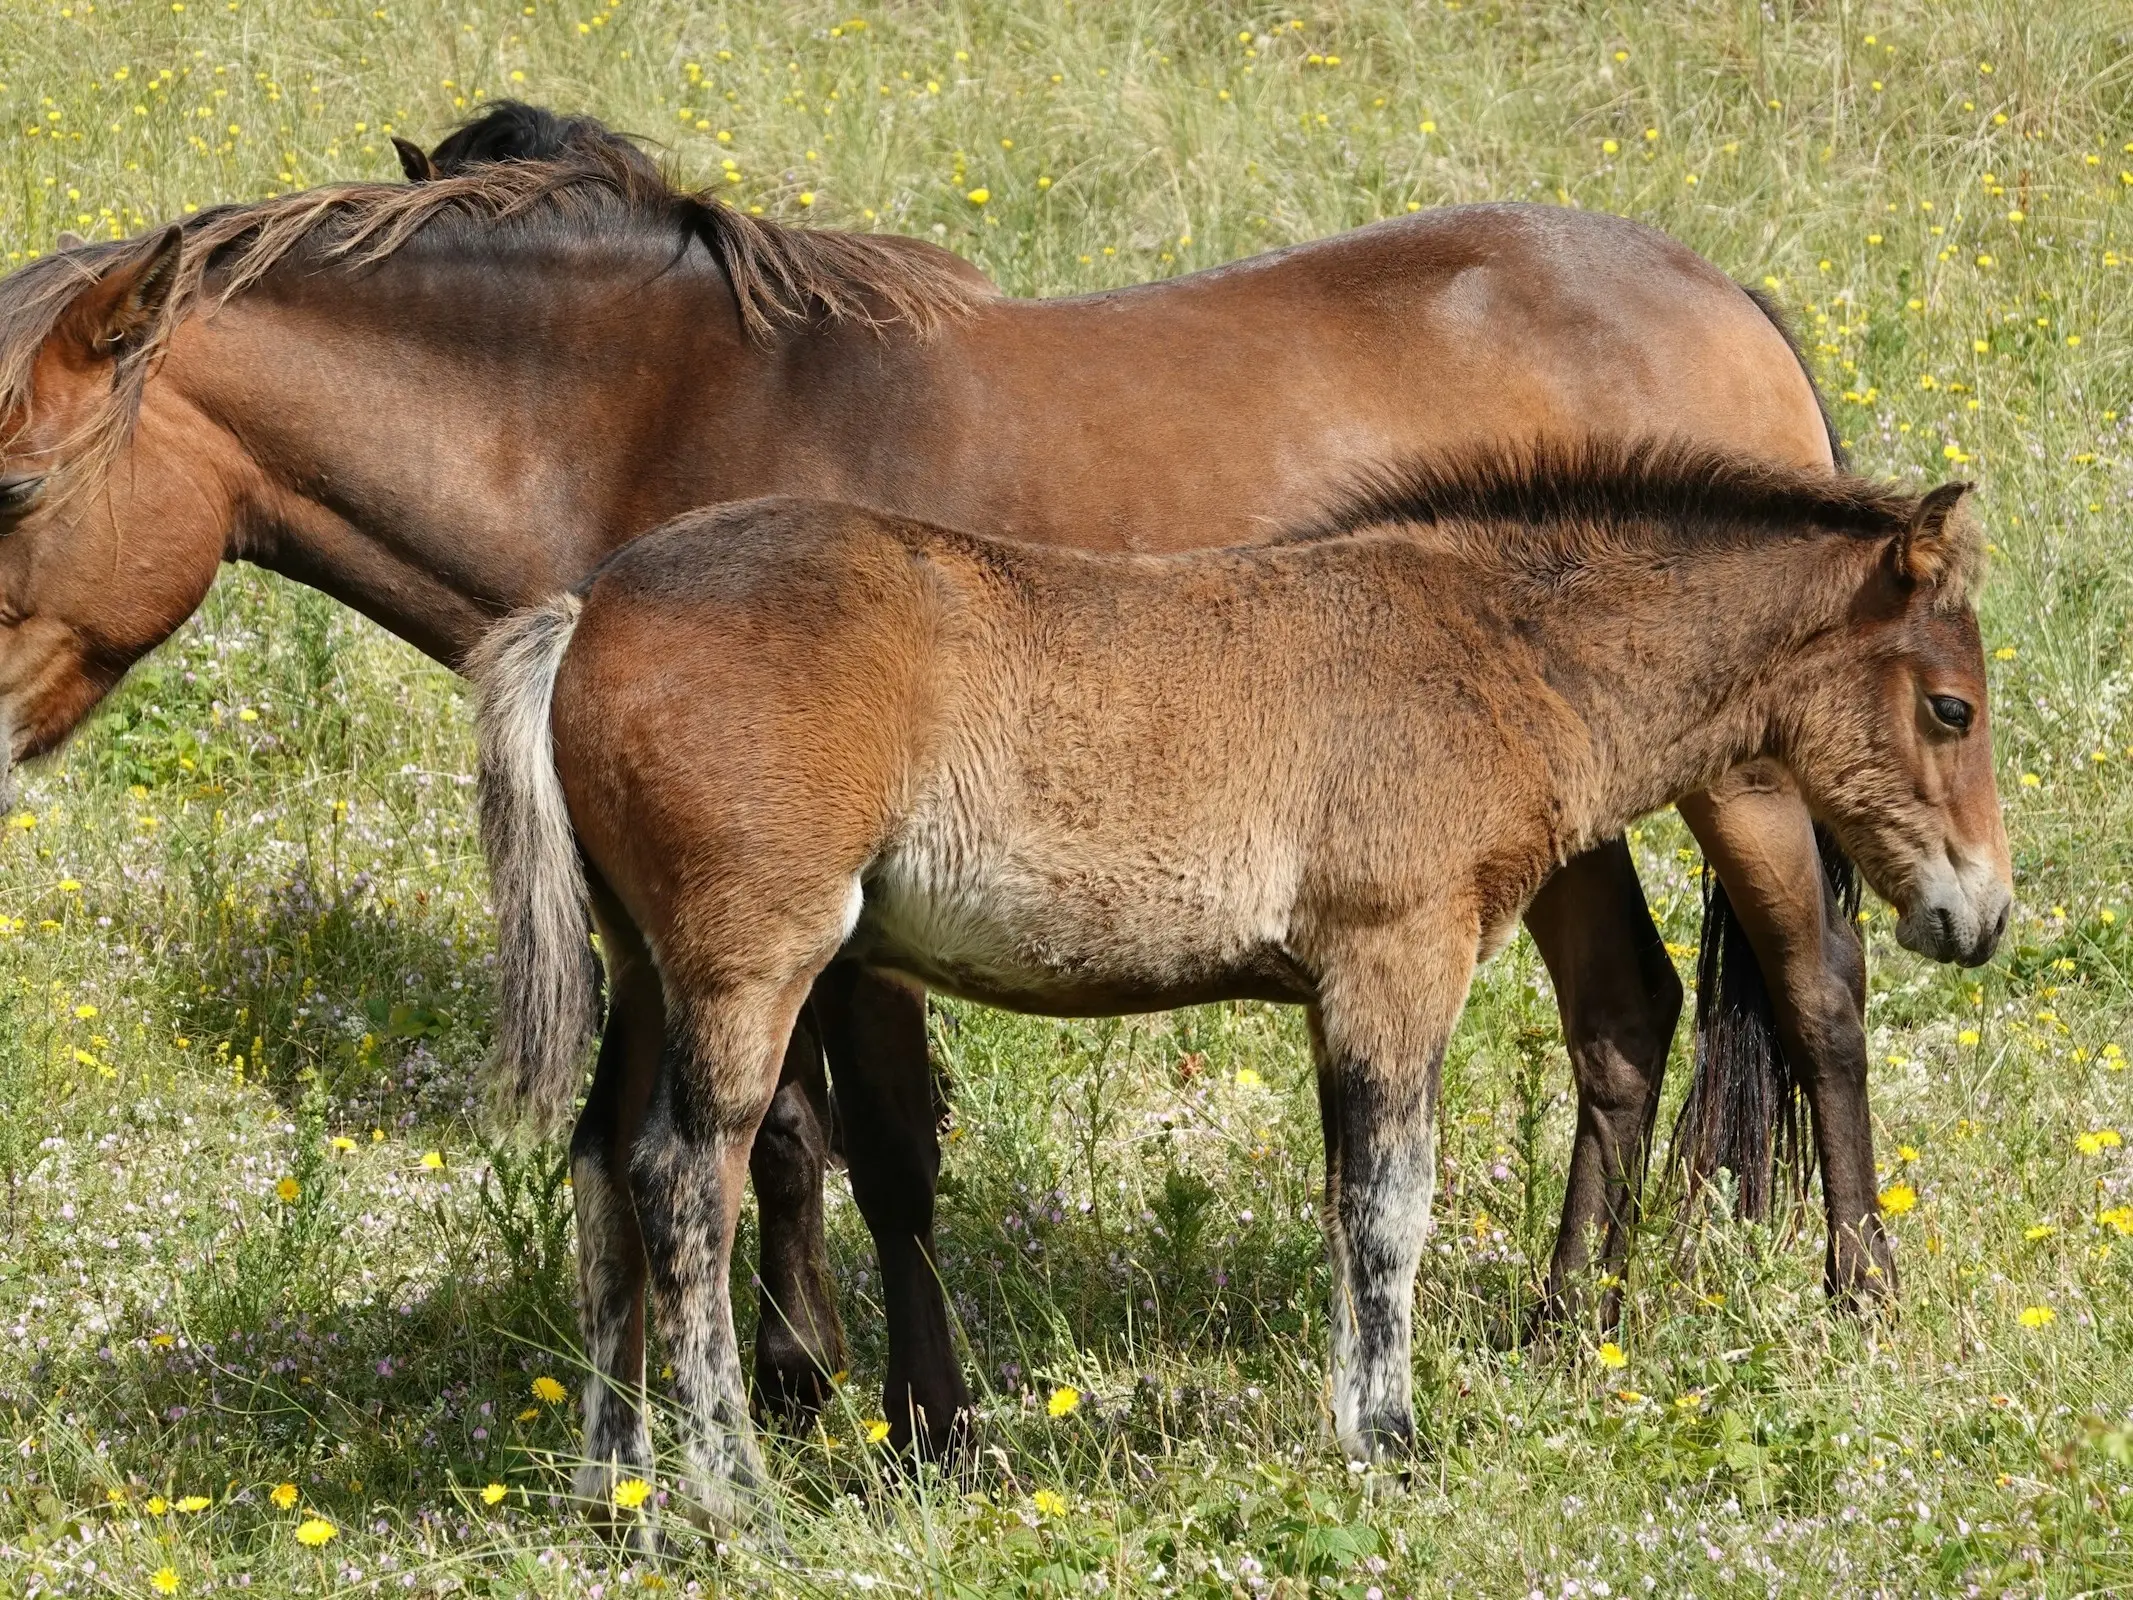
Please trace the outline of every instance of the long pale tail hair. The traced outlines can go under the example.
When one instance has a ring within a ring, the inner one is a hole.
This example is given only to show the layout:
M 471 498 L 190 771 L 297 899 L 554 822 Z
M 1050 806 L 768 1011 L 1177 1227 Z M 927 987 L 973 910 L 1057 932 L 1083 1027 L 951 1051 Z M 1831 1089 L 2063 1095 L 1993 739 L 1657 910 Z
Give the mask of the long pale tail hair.
M 478 812 L 497 918 L 499 1009 L 492 1073 L 494 1110 L 499 1123 L 545 1135 L 560 1128 L 575 1105 L 597 1016 L 598 965 L 591 946 L 587 887 L 579 849 L 554 760 L 551 707 L 557 673 L 577 624 L 581 601 L 572 594 L 512 614 L 492 629 L 472 652 L 467 669 L 477 688 Z

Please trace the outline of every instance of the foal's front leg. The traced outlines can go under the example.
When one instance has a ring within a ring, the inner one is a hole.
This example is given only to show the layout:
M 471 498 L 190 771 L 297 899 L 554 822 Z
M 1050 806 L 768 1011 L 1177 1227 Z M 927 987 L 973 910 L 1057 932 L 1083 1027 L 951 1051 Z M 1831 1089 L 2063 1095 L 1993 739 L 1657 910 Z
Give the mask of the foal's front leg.
M 1412 1449 L 1412 1304 L 1419 1258 L 1430 1228 L 1436 1171 L 1435 1112 L 1443 1053 L 1470 979 L 1476 945 L 1469 929 L 1463 938 L 1436 926 L 1393 932 L 1373 929 L 1321 964 L 1320 998 L 1310 1014 L 1327 1159 L 1324 1217 L 1332 1272 L 1332 1398 L 1336 1438 L 1352 1460 L 1406 1456 Z

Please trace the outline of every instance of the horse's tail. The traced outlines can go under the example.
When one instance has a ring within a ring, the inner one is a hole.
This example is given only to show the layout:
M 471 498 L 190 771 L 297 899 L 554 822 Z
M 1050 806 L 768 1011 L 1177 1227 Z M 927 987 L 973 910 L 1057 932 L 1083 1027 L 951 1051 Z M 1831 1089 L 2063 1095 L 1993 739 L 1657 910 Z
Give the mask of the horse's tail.
M 510 616 L 484 636 L 467 667 L 477 687 L 478 803 L 481 837 L 492 879 L 499 951 L 500 1010 L 493 1070 L 495 1111 L 499 1122 L 546 1134 L 560 1127 L 575 1101 L 596 1016 L 597 964 L 590 944 L 587 887 L 575 835 L 554 761 L 551 706 L 558 669 L 578 622 L 580 600 L 565 594 Z
M 1814 1147 L 1805 1127 L 1804 1085 L 1781 1045 L 1765 977 L 1723 888 L 1712 873 L 1706 879 L 1698 974 L 1694 1073 L 1677 1121 L 1672 1142 L 1673 1158 L 1695 1187 L 1721 1167 L 1735 1173 L 1739 1214 L 1751 1220 L 1766 1220 L 1780 1192 L 1803 1196 L 1814 1165 Z M 1861 904 L 1858 872 L 1831 834 L 1817 825 L 1816 838 L 1827 892 L 1849 923 Z

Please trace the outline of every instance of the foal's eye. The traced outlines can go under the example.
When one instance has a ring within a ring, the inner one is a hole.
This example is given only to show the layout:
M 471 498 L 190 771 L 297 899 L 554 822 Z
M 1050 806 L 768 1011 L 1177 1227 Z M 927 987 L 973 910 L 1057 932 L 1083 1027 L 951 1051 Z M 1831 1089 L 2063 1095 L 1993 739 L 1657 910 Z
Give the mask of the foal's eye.
M 1973 709 L 1966 701 L 1956 697 L 1943 695 L 1929 696 L 1929 704 L 1936 719 L 1945 726 L 1957 732 L 1967 731 L 1972 723 Z
M 41 495 L 45 482 L 43 475 L 0 476 L 0 524 L 26 513 L 33 507 Z

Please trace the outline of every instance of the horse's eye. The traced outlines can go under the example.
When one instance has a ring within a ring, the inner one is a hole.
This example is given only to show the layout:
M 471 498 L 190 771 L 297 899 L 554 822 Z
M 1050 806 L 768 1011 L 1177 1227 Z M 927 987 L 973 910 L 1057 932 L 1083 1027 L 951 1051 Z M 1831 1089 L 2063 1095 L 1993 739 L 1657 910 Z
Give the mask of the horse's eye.
M 43 475 L 0 476 L 0 531 L 4 531 L 7 522 L 28 512 L 40 497 L 46 480 Z
M 1973 717 L 1973 708 L 1965 701 L 1957 697 L 1942 695 L 1929 696 L 1929 704 L 1936 719 L 1945 726 L 1957 732 L 1968 731 Z

